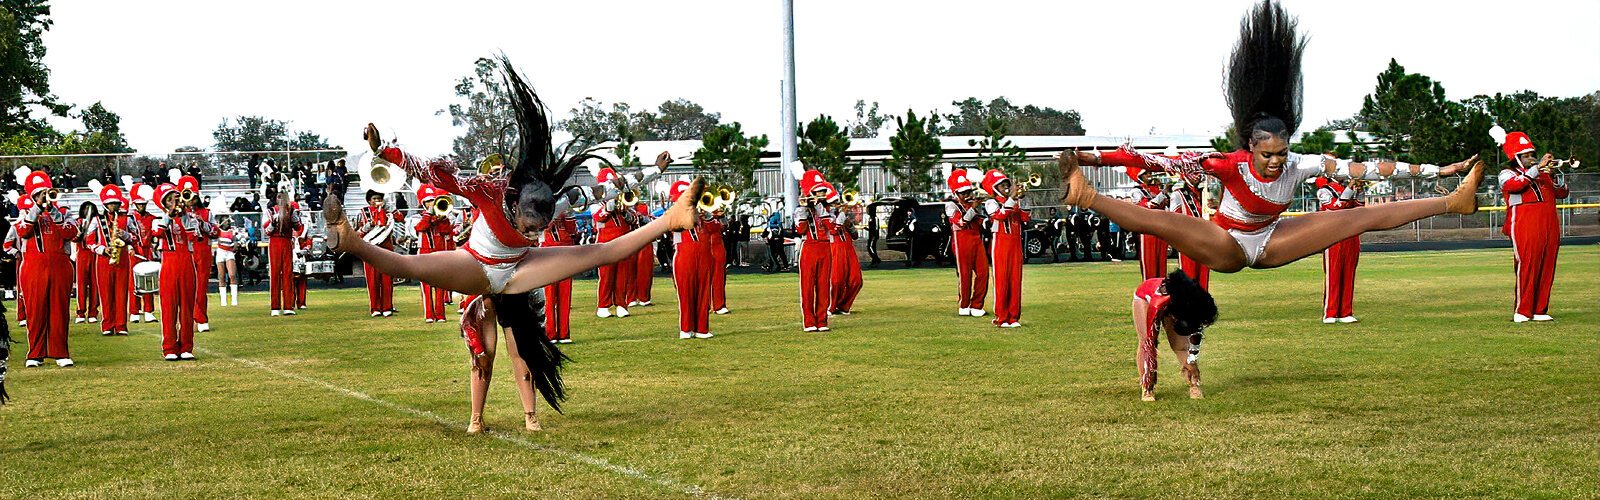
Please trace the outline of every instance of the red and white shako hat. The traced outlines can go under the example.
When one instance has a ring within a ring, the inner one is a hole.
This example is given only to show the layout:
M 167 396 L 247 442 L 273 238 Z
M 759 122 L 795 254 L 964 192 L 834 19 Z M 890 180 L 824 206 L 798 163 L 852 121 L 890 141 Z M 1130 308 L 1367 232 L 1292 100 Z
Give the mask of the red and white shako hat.
M 615 170 L 609 167 L 601 168 L 595 175 L 597 182 L 602 184 L 611 183 L 618 179 L 619 177 Z
M 1501 146 L 1504 153 L 1510 160 L 1517 161 L 1517 155 L 1526 152 L 1534 151 L 1535 147 L 1530 138 L 1526 133 L 1519 131 L 1507 133 L 1501 126 L 1495 125 L 1488 131 L 1492 138 Z
M 34 200 L 30 197 L 23 196 L 16 199 L 16 204 L 19 211 L 26 211 L 34 207 Z
M 950 190 L 955 193 L 963 193 L 974 189 L 974 184 L 968 177 L 966 169 L 953 169 L 949 174 L 947 180 L 947 185 Z
M 27 197 L 31 198 L 40 192 L 48 190 L 53 188 L 53 184 L 51 179 L 48 174 L 42 171 L 29 171 L 23 180 L 24 191 Z
M 140 183 L 134 185 L 130 191 L 130 199 L 132 204 L 146 203 L 151 200 L 155 190 L 148 184 Z
M 117 203 L 125 206 L 128 204 L 128 200 L 123 191 L 120 187 L 114 184 L 109 184 L 102 187 L 98 193 L 99 199 L 102 205 L 113 203 Z
M 800 186 L 804 194 L 809 195 L 818 190 L 823 188 L 827 183 L 822 173 L 817 170 L 806 170 L 802 175 L 799 181 Z
M 674 202 L 690 188 L 691 184 L 689 181 L 681 180 L 677 180 L 670 185 L 668 192 L 669 201 Z
M 168 195 L 174 195 L 178 193 L 175 185 L 168 183 L 162 183 L 155 188 L 154 199 L 160 207 L 166 209 L 165 200 Z
M 417 188 L 416 193 L 419 203 L 426 203 L 439 197 L 445 195 L 445 191 L 431 184 L 422 184 Z
M 179 191 L 189 191 L 198 194 L 201 188 L 200 182 L 196 177 L 186 175 L 179 178 L 175 189 Z
M 825 190 L 823 197 L 827 202 L 834 203 L 839 202 L 841 193 L 830 183 L 823 182 L 821 188 Z
M 990 169 L 985 173 L 980 186 L 992 197 L 1004 197 L 1010 193 L 1002 194 L 996 192 L 995 186 L 1000 182 L 1010 180 L 1004 173 L 997 169 Z

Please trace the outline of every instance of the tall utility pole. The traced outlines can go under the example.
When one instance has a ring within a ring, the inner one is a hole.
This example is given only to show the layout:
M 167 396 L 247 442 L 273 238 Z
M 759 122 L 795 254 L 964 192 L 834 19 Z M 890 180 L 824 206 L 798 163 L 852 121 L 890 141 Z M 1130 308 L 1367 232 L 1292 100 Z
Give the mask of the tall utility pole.
M 780 177 L 784 187 L 785 213 L 792 213 L 798 205 L 798 182 L 792 174 L 790 166 L 796 159 L 797 144 L 796 133 L 797 115 L 796 106 L 794 41 L 793 0 L 782 0 L 783 31 L 784 41 L 784 77 L 782 81 L 782 137 Z

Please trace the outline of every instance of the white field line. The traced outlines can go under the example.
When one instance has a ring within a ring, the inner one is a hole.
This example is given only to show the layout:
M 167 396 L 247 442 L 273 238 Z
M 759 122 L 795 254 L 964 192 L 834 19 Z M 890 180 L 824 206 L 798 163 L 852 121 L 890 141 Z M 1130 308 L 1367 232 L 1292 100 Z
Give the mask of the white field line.
M 631 467 L 616 464 L 606 459 L 533 442 L 518 436 L 490 429 L 485 433 L 498 440 L 594 467 L 612 473 L 675 490 L 694 497 L 725 498 L 710 493 L 698 485 L 685 484 L 671 478 L 654 475 Z M 233 356 L 209 349 L 197 348 L 198 352 L 207 356 L 220 358 L 267 372 L 280 377 L 324 388 L 330 391 L 414 416 L 430 420 L 448 427 L 464 427 L 464 423 L 444 418 L 432 412 L 395 403 L 354 390 L 335 385 L 331 383 L 274 367 L 258 361 Z

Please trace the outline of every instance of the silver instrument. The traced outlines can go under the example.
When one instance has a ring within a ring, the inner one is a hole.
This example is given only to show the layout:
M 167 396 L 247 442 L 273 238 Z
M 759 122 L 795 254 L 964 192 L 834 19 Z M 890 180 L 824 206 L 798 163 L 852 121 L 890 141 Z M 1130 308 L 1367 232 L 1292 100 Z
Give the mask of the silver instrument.
M 142 294 L 146 294 L 157 293 L 160 288 L 160 281 L 161 261 L 145 261 L 134 265 L 132 269 L 135 292 Z

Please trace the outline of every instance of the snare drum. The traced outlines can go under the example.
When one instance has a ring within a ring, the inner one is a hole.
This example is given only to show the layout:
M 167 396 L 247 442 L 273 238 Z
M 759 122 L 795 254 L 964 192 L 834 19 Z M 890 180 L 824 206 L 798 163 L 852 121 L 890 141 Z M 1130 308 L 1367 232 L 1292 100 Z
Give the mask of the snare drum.
M 160 273 L 162 265 L 160 261 L 145 261 L 134 265 L 132 269 L 134 286 L 137 293 L 144 294 L 157 293 L 160 288 Z
M 306 263 L 306 274 L 313 276 L 334 275 L 335 262 L 330 260 L 321 260 L 319 261 L 310 261 Z

